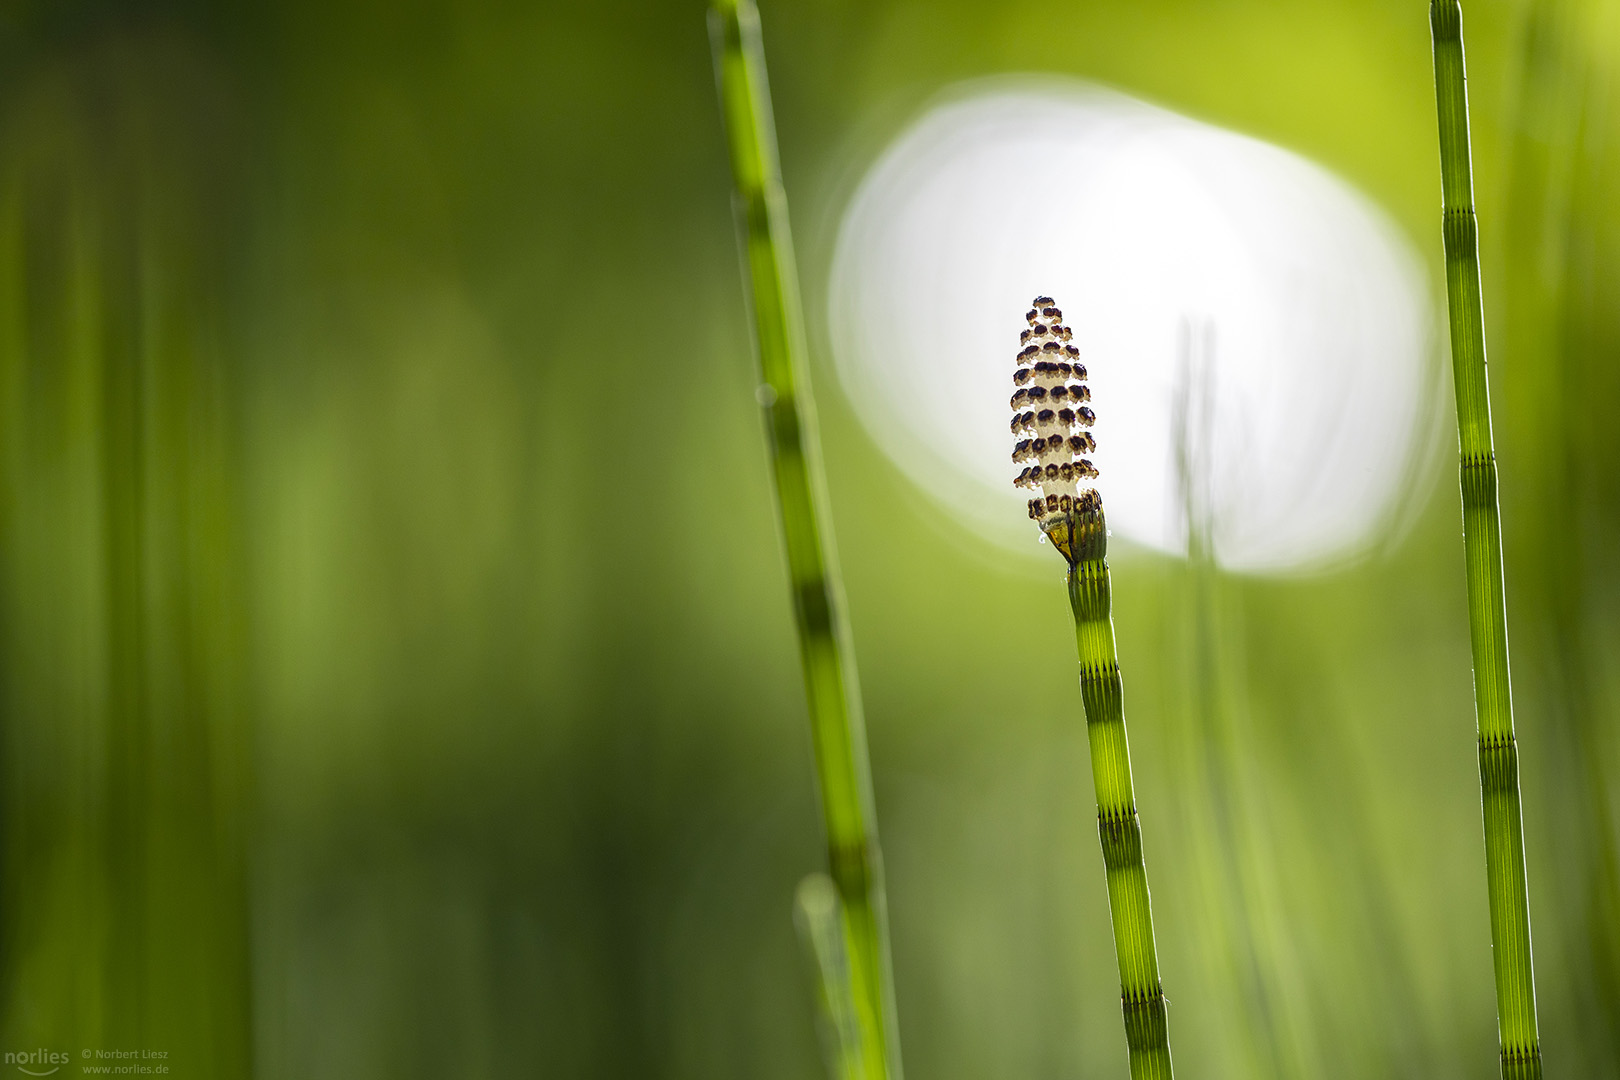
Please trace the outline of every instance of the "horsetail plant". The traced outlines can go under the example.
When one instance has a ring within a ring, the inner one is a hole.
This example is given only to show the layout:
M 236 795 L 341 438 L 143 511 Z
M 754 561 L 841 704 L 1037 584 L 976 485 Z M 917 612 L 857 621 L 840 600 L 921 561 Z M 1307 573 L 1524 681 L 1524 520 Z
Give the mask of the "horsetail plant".
M 1022 332 L 1011 402 L 1014 464 L 1027 463 L 1013 484 L 1036 494 L 1028 503 L 1029 514 L 1068 562 L 1068 592 L 1074 618 L 1101 842 L 1122 991 L 1122 1005 L 1132 1080 L 1169 1080 L 1172 1074 L 1165 1001 L 1159 974 L 1139 821 L 1135 805 L 1111 611 L 1111 583 L 1106 559 L 1107 527 L 1100 493 L 1085 484 L 1099 474 L 1085 454 L 1095 451 L 1087 373 L 1052 297 L 1040 296 L 1026 316 L 1030 327 Z
M 1442 218 L 1455 397 L 1459 427 L 1460 472 L 1488 890 L 1498 1013 L 1501 1071 L 1504 1080 L 1538 1080 L 1542 1074 L 1536 1011 L 1516 742 L 1512 714 L 1505 613 L 1505 595 L 1496 470 L 1490 415 L 1476 220 L 1473 198 L 1461 8 L 1458 0 L 1430 0 L 1443 201 Z
M 758 397 L 766 414 L 769 448 L 790 576 L 826 835 L 830 875 L 838 893 L 861 1076 L 866 1080 L 899 1080 L 902 1068 L 894 1029 L 886 907 L 863 720 L 831 538 L 821 524 L 825 498 L 814 410 L 804 366 L 804 331 L 757 12 L 751 0 L 716 0 L 708 18 L 735 187 L 735 204 L 746 259 L 756 351 L 762 377 Z

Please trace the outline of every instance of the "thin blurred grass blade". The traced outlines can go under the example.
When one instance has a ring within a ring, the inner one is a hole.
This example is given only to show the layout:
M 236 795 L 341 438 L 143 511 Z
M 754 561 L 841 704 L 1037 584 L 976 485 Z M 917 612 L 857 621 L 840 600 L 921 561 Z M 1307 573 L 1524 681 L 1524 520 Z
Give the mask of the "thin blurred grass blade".
M 796 890 L 794 909 L 795 924 L 808 967 L 814 978 L 820 1041 L 830 1080 L 857 1080 L 862 1074 L 860 1038 L 856 1020 L 856 1009 L 842 929 L 842 913 L 836 886 L 827 875 L 817 872 L 805 877 Z
M 1430 0 L 1443 198 L 1443 229 L 1455 394 L 1459 427 L 1461 484 L 1489 901 L 1498 1010 L 1502 1076 L 1507 1080 L 1537 1080 L 1542 1074 L 1536 1010 L 1516 742 L 1512 715 L 1496 464 L 1491 430 L 1476 220 L 1473 198 L 1461 8 L 1458 0 Z
M 736 192 L 735 199 L 745 249 L 757 356 L 763 378 L 759 397 L 766 412 L 769 448 L 791 581 L 832 876 L 839 895 L 865 1077 L 871 1080 L 902 1075 L 894 1027 L 885 899 L 862 714 L 831 537 L 821 524 L 825 498 L 814 410 L 805 370 L 802 314 L 778 159 L 757 11 L 749 0 L 719 0 L 710 11 L 710 30 Z

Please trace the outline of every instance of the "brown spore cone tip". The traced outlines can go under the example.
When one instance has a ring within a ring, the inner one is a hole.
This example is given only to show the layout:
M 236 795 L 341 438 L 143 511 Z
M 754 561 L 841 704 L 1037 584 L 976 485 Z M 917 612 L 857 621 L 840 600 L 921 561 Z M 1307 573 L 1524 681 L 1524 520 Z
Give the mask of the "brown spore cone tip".
M 1029 515 L 1072 562 L 1070 541 L 1077 514 L 1092 515 L 1102 507 L 1099 493 L 1087 483 L 1100 475 L 1086 456 L 1097 448 L 1090 430 L 1095 422 L 1084 368 L 1070 328 L 1062 323 L 1062 313 L 1051 297 L 1037 296 L 1025 316 L 1030 326 L 1021 333 L 1013 380 L 1011 432 L 1015 441 L 1011 460 L 1024 468 L 1013 480 L 1014 486 L 1033 493 L 1028 503 Z

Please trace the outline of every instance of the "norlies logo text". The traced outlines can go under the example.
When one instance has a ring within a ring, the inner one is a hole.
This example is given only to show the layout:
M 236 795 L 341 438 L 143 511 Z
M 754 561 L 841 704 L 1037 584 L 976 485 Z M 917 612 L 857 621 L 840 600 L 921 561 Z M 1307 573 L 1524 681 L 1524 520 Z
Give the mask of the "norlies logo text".
M 29 1075 L 40 1076 L 50 1075 L 58 1071 L 61 1066 L 68 1063 L 70 1057 L 66 1052 L 39 1049 L 30 1051 L 9 1051 L 4 1054 L 5 1064 L 15 1064 L 20 1071 Z

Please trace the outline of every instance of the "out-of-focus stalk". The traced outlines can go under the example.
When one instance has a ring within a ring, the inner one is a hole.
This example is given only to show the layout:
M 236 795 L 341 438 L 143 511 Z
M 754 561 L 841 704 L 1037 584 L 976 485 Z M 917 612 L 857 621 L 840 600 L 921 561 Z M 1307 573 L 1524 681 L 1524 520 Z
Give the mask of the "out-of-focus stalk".
M 827 840 L 830 873 L 839 895 L 863 1075 L 869 1080 L 901 1077 L 900 1060 L 894 1026 L 885 900 L 863 721 L 831 538 L 821 525 L 826 504 L 813 406 L 805 371 L 802 314 L 778 159 L 757 11 L 749 0 L 717 0 L 710 12 L 710 28 L 735 187 L 736 207 L 745 248 L 753 325 L 762 380 L 759 397 L 766 412 L 769 448 L 792 588 Z
M 1466 566 L 1474 674 L 1488 890 L 1499 1023 L 1501 1069 L 1504 1080 L 1535 1080 L 1541 1076 L 1516 743 L 1512 716 L 1496 464 L 1491 430 L 1476 221 L 1473 198 L 1461 8 L 1457 0 L 1430 0 L 1438 119 L 1443 201 L 1443 231 L 1454 380 L 1459 429 Z
M 830 1080 L 858 1080 L 862 1075 L 860 1044 L 855 1021 L 856 1012 L 842 930 L 842 914 L 836 886 L 827 875 L 817 872 L 805 877 L 796 890 L 794 908 L 795 924 L 814 983 L 823 1056 Z
M 121 51 L 103 72 L 75 66 L 23 85 L 7 121 L 0 173 L 0 624 L 0 878 L 0 978 L 13 988 L 0 1018 L 8 1037 L 39 1045 L 168 1047 L 202 1077 L 242 1080 L 254 1070 L 250 881 L 254 796 L 245 661 L 245 569 L 234 408 L 239 390 L 226 327 L 231 284 L 229 243 L 219 238 L 238 196 L 228 127 L 204 127 L 188 102 L 206 100 L 216 84 Z
M 1514 464 L 1526 505 L 1521 549 L 1537 552 L 1516 569 L 1518 599 L 1535 604 L 1529 654 L 1546 700 L 1537 708 L 1547 821 L 1543 829 L 1561 837 L 1552 859 L 1565 881 L 1557 891 L 1560 979 L 1565 984 L 1563 1025 L 1584 1034 L 1579 1043 L 1565 1047 L 1568 1071 L 1582 1076 L 1613 1072 L 1620 1058 L 1620 895 L 1620 825 L 1612 814 L 1617 785 L 1611 771 L 1614 699 L 1606 674 L 1613 651 L 1601 630 L 1612 606 L 1592 599 L 1614 589 L 1618 574 L 1610 538 L 1620 531 L 1620 506 L 1612 496 L 1617 460 L 1607 412 L 1620 392 L 1620 326 L 1614 319 L 1612 277 L 1620 244 L 1614 230 L 1616 145 L 1611 133 L 1619 89 L 1613 76 L 1620 12 L 1604 0 L 1529 0 L 1523 8 L 1510 117 L 1502 221 L 1508 345 L 1518 361 L 1514 408 L 1517 455 Z M 1518 653 L 1521 672 L 1527 654 L 1521 637 Z

